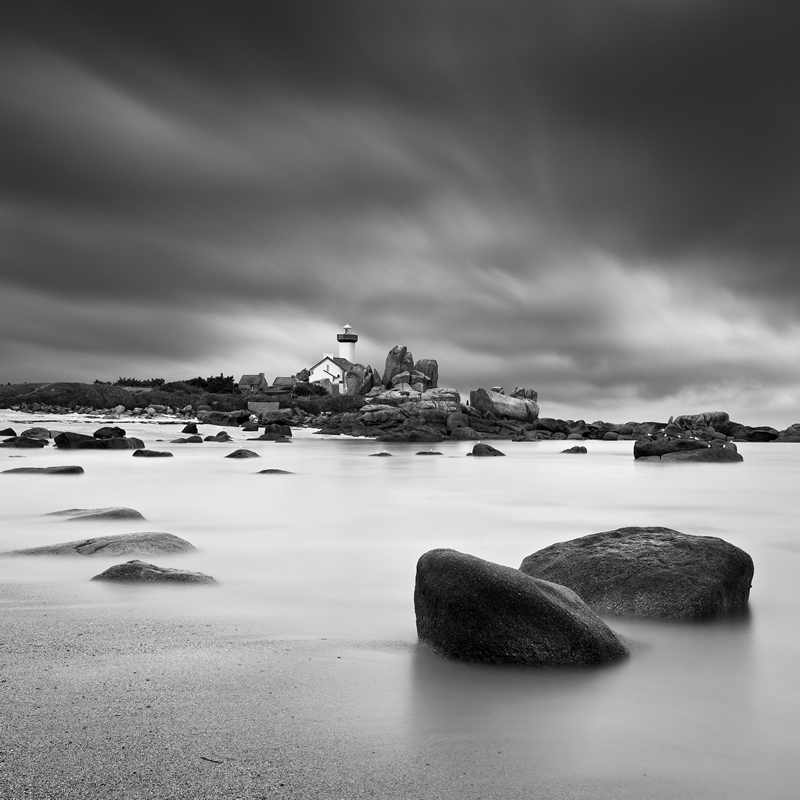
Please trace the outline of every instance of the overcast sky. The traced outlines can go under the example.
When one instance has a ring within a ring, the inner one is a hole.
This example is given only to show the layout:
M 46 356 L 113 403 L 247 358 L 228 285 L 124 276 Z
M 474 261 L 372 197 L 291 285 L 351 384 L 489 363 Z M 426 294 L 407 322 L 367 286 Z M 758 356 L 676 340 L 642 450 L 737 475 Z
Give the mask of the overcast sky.
M 404 343 L 417 358 L 437 358 L 442 384 L 465 390 L 498 384 L 536 388 L 544 416 L 627 421 L 722 409 L 742 423 L 783 425 L 800 420 L 800 5 L 780 1 L 622 0 L 334 1 L 103 2 L 3 0 L 0 11 L 0 381 L 82 380 L 254 373 L 290 375 L 337 348 L 335 335 L 347 320 L 358 334 L 357 360 L 380 368 L 390 347 Z

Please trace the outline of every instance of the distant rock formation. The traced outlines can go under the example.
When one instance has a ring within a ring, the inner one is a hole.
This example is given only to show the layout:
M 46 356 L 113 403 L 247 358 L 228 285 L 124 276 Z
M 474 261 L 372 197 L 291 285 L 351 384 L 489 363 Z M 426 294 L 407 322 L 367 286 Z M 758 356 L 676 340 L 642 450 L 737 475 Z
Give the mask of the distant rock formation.
M 64 517 L 66 521 L 112 521 L 145 520 L 142 514 L 135 509 L 124 507 L 105 507 L 103 508 L 84 509 L 80 508 L 69 509 L 48 513 L 43 516 Z
M 10 474 L 14 473 L 21 474 L 56 474 L 61 475 L 68 474 L 72 475 L 77 474 L 84 474 L 83 467 L 75 465 L 58 465 L 60 466 L 40 467 L 23 467 L 3 470 L 3 474 Z

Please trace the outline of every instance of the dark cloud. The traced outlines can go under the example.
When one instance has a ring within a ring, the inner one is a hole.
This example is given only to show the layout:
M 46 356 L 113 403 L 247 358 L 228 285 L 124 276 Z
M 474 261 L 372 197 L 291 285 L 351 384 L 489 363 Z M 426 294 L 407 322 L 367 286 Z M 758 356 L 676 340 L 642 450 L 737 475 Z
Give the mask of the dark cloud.
M 275 2 L 65 3 L 7 1 L 0 9 L 0 273 L 4 361 L 19 371 L 19 354 L 35 347 L 40 370 L 48 370 L 47 342 L 62 363 L 113 364 L 113 356 L 198 369 L 231 349 L 246 324 L 280 372 L 288 372 L 323 331 L 349 320 L 374 343 L 373 362 L 396 342 L 438 359 L 463 389 L 482 381 L 535 385 L 564 406 L 626 397 L 647 402 L 659 397 L 724 398 L 732 380 L 744 385 L 793 385 L 789 367 L 797 353 L 799 164 L 798 50 L 793 39 L 800 12 L 786 3 L 595 0 L 591 2 Z M 288 345 L 283 326 L 293 321 L 311 338 Z M 253 371 L 256 343 L 229 368 Z M 38 298 L 47 314 L 32 322 Z

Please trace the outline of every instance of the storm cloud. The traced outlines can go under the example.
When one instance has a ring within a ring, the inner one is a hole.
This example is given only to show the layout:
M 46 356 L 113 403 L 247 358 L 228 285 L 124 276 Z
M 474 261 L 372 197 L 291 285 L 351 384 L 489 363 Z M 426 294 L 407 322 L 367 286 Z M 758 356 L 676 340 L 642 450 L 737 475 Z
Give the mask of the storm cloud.
M 744 423 L 800 421 L 800 224 L 800 139 L 798 27 L 800 11 L 785 3 L 588 0 L 584 2 L 274 2 L 65 3 L 10 0 L 0 10 L 0 380 L 89 380 L 131 375 L 177 379 L 200 374 L 292 374 L 335 347 L 334 334 L 348 320 L 359 334 L 358 359 L 379 366 L 390 346 L 406 343 L 417 357 L 438 358 L 442 382 L 464 390 L 497 383 L 538 389 L 544 415 L 624 420 L 722 408 Z

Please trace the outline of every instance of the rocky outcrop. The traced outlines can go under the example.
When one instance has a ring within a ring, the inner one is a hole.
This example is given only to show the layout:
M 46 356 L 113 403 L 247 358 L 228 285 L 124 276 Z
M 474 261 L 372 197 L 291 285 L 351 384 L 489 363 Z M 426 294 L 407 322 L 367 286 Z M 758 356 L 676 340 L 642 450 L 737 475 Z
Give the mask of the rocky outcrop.
M 393 376 L 404 371 L 411 371 L 414 367 L 414 362 L 413 357 L 408 351 L 406 347 L 398 345 L 392 348 L 389 352 L 386 359 L 385 366 L 381 381 L 382 385 L 386 388 L 391 388 Z
M 125 507 L 107 507 L 103 508 L 86 509 L 78 508 L 68 509 L 49 513 L 43 516 L 54 517 L 64 517 L 66 521 L 114 521 L 145 520 L 142 514 L 134 509 Z
M 418 638 L 442 656 L 463 661 L 550 667 L 598 665 L 624 658 L 629 652 L 620 638 L 570 589 L 528 576 L 518 570 L 452 550 L 440 549 L 427 552 L 420 558 L 417 567 L 414 599 Z
M 122 564 L 113 566 L 91 579 L 95 581 L 101 581 L 147 583 L 212 584 L 216 584 L 214 578 L 206 574 L 184 570 L 165 568 L 137 560 L 133 560 Z
M 84 470 L 81 466 L 71 465 L 64 465 L 62 466 L 40 467 L 24 467 L 4 470 L 2 474 L 10 474 L 14 473 L 21 474 L 54 474 L 63 475 L 67 474 L 71 475 L 80 474 L 84 474 Z
M 344 394 L 349 395 L 365 395 L 373 388 L 373 370 L 371 366 L 366 366 L 359 364 L 352 364 L 345 374 L 344 379 Z
M 424 375 L 427 380 L 424 383 L 426 390 L 437 389 L 439 375 L 437 359 L 419 359 L 414 366 L 414 372 Z
M 590 535 L 552 545 L 525 558 L 520 568 L 526 575 L 559 583 L 572 589 L 597 613 L 628 616 L 690 620 L 714 618 L 741 611 L 747 606 L 753 573 L 753 561 L 747 553 L 720 538 L 689 535 L 664 527 L 627 527 Z
M 138 532 L 132 533 L 90 538 L 7 552 L 1 555 L 74 555 L 88 557 L 115 557 L 168 555 L 195 551 L 195 547 L 187 541 L 170 533 L 158 532 Z
M 524 422 L 532 422 L 539 417 L 539 406 L 535 401 L 520 397 L 510 397 L 495 391 L 480 388 L 470 393 L 470 405 L 485 415 L 489 413 L 498 418 L 517 420 Z

